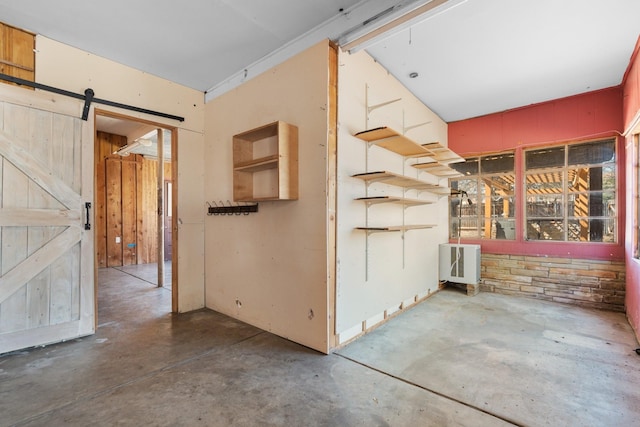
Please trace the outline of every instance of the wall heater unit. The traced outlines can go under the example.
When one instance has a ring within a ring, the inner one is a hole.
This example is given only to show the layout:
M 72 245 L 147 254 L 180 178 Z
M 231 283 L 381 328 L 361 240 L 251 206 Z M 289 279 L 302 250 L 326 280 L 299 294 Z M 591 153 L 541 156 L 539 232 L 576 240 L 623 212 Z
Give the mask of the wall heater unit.
M 464 244 L 439 244 L 439 276 L 440 280 L 464 284 L 478 284 L 480 280 L 480 245 Z

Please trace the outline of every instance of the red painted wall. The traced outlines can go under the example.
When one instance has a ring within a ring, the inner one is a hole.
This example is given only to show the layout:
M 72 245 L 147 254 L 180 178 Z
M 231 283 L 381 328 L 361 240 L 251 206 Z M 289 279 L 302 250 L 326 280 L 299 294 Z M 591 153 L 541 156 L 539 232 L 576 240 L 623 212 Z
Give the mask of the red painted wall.
M 634 229 L 637 225 L 634 219 L 637 215 L 633 201 L 637 196 L 639 191 L 635 175 L 634 160 L 637 156 L 633 149 L 633 135 L 629 134 L 627 138 L 627 181 L 628 185 L 627 200 L 627 216 L 629 220 L 625 227 L 626 241 L 625 249 L 626 259 L 626 310 L 629 321 L 640 340 L 640 261 L 634 258 Z M 640 113 L 640 38 L 639 38 L 623 82 L 623 114 L 625 131 L 630 131 L 632 126 L 637 125 L 636 118 Z
M 479 117 L 448 124 L 448 147 L 464 156 L 509 150 L 516 150 L 516 182 L 523 182 L 522 170 L 519 166 L 524 148 L 594 139 L 603 137 L 618 136 L 623 130 L 623 100 L 621 87 L 615 87 Z M 583 243 L 524 241 L 523 236 L 524 227 L 521 214 L 518 219 L 515 241 L 495 240 L 485 240 L 473 241 L 465 238 L 465 243 L 479 243 L 484 253 L 527 255 L 612 260 L 624 261 L 625 178 L 624 147 L 623 138 L 618 138 L 618 180 L 619 198 L 618 202 L 619 222 L 617 244 L 599 243 L 587 244 Z M 522 185 L 516 187 L 516 200 L 524 201 Z

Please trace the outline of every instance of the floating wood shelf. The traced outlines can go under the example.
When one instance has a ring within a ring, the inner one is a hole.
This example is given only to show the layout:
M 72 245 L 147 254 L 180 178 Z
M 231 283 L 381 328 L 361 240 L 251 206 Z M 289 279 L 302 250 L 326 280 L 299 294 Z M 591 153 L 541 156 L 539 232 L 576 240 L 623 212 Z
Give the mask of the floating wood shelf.
M 356 200 L 364 201 L 369 204 L 393 203 L 400 204 L 406 207 L 417 206 L 429 204 L 434 203 L 431 201 L 416 199 L 410 199 L 401 197 L 387 196 L 373 196 L 371 197 L 365 197 L 357 198 Z
M 373 129 L 363 131 L 355 134 L 356 137 L 360 139 L 381 147 L 406 157 L 421 156 L 426 156 L 432 153 L 428 149 L 394 130 L 387 127 L 380 127 Z
M 386 171 L 377 171 L 375 172 L 370 172 L 353 175 L 353 177 L 369 182 L 379 182 L 400 187 L 407 189 L 413 189 L 427 191 L 437 194 L 440 194 L 445 189 L 448 193 L 448 188 L 440 186 L 436 184 L 429 183 L 413 178 L 412 178 Z
M 416 157 L 430 157 L 437 162 L 442 164 L 446 164 L 460 162 L 464 162 L 465 159 L 454 152 L 447 147 L 438 142 L 432 142 L 430 143 L 422 144 L 423 148 L 431 154 L 413 156 Z
M 420 225 L 407 225 L 395 226 L 373 227 L 356 227 L 356 229 L 365 231 L 370 232 L 393 232 L 414 230 L 421 229 L 427 229 L 432 228 L 437 226 L 434 224 L 422 224 Z
M 449 178 L 462 176 L 464 175 L 452 168 L 447 164 L 442 164 L 438 162 L 429 162 L 425 163 L 417 163 L 410 166 L 438 177 Z

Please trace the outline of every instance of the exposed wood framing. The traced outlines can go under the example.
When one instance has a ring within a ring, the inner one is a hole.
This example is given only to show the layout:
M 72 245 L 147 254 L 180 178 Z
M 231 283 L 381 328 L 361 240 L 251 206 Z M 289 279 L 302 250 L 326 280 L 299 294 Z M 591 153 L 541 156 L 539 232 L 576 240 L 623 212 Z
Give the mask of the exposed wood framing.
M 157 181 L 157 161 L 146 159 L 139 155 L 121 157 L 112 153 L 125 144 L 127 138 L 98 131 L 96 141 L 96 183 L 95 212 L 96 245 L 98 266 L 103 267 L 150 263 L 157 262 Z M 166 162 L 163 169 L 165 177 L 171 178 L 171 164 Z

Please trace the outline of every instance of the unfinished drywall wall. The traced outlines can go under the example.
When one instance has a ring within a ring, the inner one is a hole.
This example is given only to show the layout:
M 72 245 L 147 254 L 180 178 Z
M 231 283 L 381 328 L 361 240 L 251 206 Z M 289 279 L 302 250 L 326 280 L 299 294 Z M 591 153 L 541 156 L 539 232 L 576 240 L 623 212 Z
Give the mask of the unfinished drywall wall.
M 177 121 L 102 105 L 97 106 L 103 110 L 156 123 L 167 128 L 177 128 L 178 151 L 174 157 L 177 162 L 178 214 L 177 219 L 178 248 L 173 248 L 178 254 L 178 278 L 179 290 L 177 310 L 182 312 L 204 307 L 204 238 L 203 234 L 204 220 L 203 196 L 204 192 L 203 176 L 204 172 L 203 152 L 204 148 L 204 98 L 202 93 L 63 44 L 37 35 L 36 40 L 36 82 L 60 88 L 77 93 L 83 93 L 88 88 L 94 89 L 95 97 L 184 117 L 184 122 Z
M 259 212 L 246 215 L 209 215 L 205 222 L 206 274 L 206 306 L 289 339 L 323 352 L 329 351 L 328 263 L 327 258 L 328 225 L 327 214 L 328 99 L 329 87 L 328 61 L 330 48 L 328 42 L 322 42 L 271 70 L 256 77 L 206 104 L 205 199 L 211 203 L 226 204 L 233 200 L 232 137 L 238 134 L 280 120 L 298 127 L 299 200 L 259 202 Z
M 392 76 L 364 51 L 352 55 L 342 53 L 339 58 L 339 101 L 337 229 L 337 262 L 336 329 L 339 336 L 339 343 L 343 343 L 385 320 L 392 314 L 407 307 L 438 289 L 438 244 L 447 242 L 448 226 L 446 197 L 413 190 L 408 191 L 381 183 L 370 184 L 369 189 L 361 179 L 352 178 L 354 174 L 376 171 L 387 171 L 447 186 L 447 182 L 410 166 L 411 161 L 380 147 L 372 146 L 353 136 L 358 132 L 383 126 L 390 127 L 421 144 L 437 141 L 447 145 L 447 124 L 419 101 Z M 388 203 L 368 207 L 359 197 L 377 195 L 400 196 L 430 200 L 432 204 L 405 208 L 401 205 Z M 399 232 L 369 233 L 355 228 L 365 226 L 396 226 L 410 224 L 434 224 L 433 228 Z

